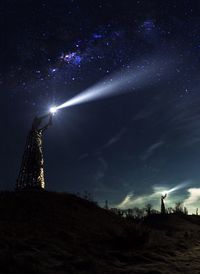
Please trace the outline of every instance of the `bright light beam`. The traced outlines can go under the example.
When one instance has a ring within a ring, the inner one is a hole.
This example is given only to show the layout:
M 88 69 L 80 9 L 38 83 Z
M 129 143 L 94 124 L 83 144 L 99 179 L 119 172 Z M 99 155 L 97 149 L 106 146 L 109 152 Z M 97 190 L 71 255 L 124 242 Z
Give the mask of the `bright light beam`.
M 187 182 L 180 184 L 168 190 L 164 191 L 162 191 L 162 195 L 168 194 L 167 195 L 170 193 L 175 191 L 186 187 L 186 185 L 187 187 L 189 183 Z
M 103 99 L 107 97 L 114 96 L 132 91 L 137 88 L 142 88 L 149 84 L 151 84 L 157 80 L 164 75 L 166 75 L 166 69 L 169 65 L 169 61 L 161 60 L 157 61 L 153 59 L 153 60 L 143 62 L 136 66 L 132 69 L 128 68 L 106 78 L 100 82 L 89 88 L 77 95 L 76 95 L 64 103 L 56 107 L 56 110 L 59 109 L 96 100 Z

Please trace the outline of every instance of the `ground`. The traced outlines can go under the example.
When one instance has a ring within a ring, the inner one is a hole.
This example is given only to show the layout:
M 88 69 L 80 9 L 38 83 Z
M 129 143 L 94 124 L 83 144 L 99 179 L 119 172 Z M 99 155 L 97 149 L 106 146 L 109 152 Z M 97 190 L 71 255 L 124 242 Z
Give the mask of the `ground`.
M 1 192 L 0 197 L 0 274 L 66 274 L 77 274 L 81 273 L 88 274 L 112 274 L 167 273 L 195 274 L 200 272 L 200 216 L 172 215 L 163 216 L 159 215 L 151 216 L 140 222 L 128 221 L 107 210 L 101 208 L 93 203 L 71 194 L 44 192 Z

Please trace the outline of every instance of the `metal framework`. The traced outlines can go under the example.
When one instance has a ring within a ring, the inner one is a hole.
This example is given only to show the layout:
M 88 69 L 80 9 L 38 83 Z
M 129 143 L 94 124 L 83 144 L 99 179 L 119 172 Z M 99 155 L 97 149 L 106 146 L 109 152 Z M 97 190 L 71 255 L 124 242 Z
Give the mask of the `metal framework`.
M 20 170 L 16 185 L 16 190 L 29 190 L 36 189 L 40 190 L 45 189 L 44 168 L 44 161 L 42 149 L 42 137 L 43 133 L 52 123 L 52 115 L 49 114 L 42 117 L 36 117 L 33 122 L 32 127 L 27 137 L 25 148 L 23 156 Z M 41 124 L 43 119 L 49 116 L 49 121 L 45 127 L 39 128 L 40 124 Z

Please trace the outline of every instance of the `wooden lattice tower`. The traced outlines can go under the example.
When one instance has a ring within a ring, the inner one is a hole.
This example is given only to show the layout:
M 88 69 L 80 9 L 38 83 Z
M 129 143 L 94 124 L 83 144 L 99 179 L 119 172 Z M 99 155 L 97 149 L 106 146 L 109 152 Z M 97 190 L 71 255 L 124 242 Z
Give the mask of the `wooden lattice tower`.
M 48 128 L 48 127 L 52 122 L 52 115 L 51 115 L 48 123 L 45 127 L 38 129 L 40 128 L 38 128 L 42 121 L 47 115 L 44 116 L 39 118 L 37 117 L 34 119 L 32 127 L 27 138 L 24 152 L 23 156 L 20 170 L 16 185 L 16 190 L 24 190 L 41 189 L 41 190 L 45 188 L 44 169 L 44 162 L 42 150 L 42 139 L 43 131 Z

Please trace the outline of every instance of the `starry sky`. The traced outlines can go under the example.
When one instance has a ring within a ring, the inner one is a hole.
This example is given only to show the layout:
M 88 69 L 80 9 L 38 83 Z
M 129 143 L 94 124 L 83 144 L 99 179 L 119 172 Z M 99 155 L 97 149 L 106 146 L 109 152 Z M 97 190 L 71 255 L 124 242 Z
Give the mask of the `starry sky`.
M 2 25 L 1 42 L 0 95 L 1 117 L 0 154 L 0 190 L 12 190 L 15 186 L 27 134 L 34 116 L 46 113 L 50 106 L 60 104 L 88 88 L 102 82 L 102 79 L 115 80 L 118 73 L 133 75 L 135 70 L 143 75 L 136 83 L 124 84 L 124 92 L 110 97 L 60 110 L 54 117 L 53 125 L 44 135 L 44 147 L 46 182 L 47 189 L 53 191 L 68 191 L 74 193 L 88 191 L 102 205 L 106 199 L 111 206 L 122 205 L 126 207 L 138 206 L 150 202 L 157 208 L 161 191 L 182 185 L 167 198 L 166 202 L 169 207 L 176 201 L 183 201 L 193 212 L 200 202 L 200 48 L 200 2 L 195 0 L 159 1 L 129 0 L 119 1 L 109 0 L 105 1 L 91 0 L 33 0 L 7 0 L 2 4 L 1 21 Z M 148 63 L 148 73 L 142 73 Z

